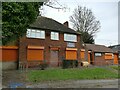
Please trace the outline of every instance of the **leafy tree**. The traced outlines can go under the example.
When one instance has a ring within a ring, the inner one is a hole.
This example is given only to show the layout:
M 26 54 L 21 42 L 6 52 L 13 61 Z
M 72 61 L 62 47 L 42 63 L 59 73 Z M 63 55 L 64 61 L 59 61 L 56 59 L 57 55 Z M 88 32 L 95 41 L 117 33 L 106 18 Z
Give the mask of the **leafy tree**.
M 95 34 L 99 31 L 100 27 L 100 22 L 96 20 L 96 19 L 91 10 L 86 8 L 87 7 L 83 7 L 83 9 L 81 6 L 77 6 L 79 7 L 75 9 L 72 16 L 70 16 L 70 21 L 72 22 L 73 26 L 74 29 L 82 34 L 82 38 L 84 43 L 94 43 L 94 39 L 93 38 Z
M 27 26 L 28 28 L 30 24 L 36 19 L 39 14 L 39 10 L 40 6 L 44 3 L 40 2 L 3 2 L 2 5 L 2 44 L 5 45 L 11 41 L 13 40 L 17 40 L 26 33 Z

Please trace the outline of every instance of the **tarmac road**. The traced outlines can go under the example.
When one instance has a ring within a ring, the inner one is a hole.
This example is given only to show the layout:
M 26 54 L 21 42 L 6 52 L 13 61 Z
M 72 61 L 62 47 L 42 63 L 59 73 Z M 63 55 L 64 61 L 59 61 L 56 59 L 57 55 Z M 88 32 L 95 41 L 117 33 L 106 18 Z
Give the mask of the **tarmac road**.
M 51 81 L 38 83 L 34 84 L 32 83 L 27 85 L 27 88 L 118 88 L 118 79 L 113 79 L 111 80 L 74 80 L 60 81 Z

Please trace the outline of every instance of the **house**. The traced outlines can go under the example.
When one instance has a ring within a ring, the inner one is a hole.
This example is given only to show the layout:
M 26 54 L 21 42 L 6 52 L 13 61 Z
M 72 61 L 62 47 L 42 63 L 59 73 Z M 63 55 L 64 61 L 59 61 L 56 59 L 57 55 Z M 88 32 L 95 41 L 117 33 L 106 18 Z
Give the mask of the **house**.
M 2 63 L 2 68 L 5 69 L 12 69 L 28 67 L 33 67 L 37 66 L 42 63 L 46 62 L 49 66 L 50 67 L 57 67 L 62 66 L 63 62 L 63 60 L 70 61 L 77 61 L 80 65 L 81 61 L 88 60 L 89 63 L 93 65 L 103 65 L 116 63 L 117 64 L 118 63 L 117 56 L 114 56 L 118 53 L 113 52 L 113 50 L 103 45 L 89 44 L 82 44 L 81 35 L 81 34 L 77 32 L 70 28 L 69 29 L 69 24 L 66 20 L 66 22 L 62 24 L 50 18 L 39 16 L 38 17 L 35 22 L 30 25 L 30 26 L 26 31 L 26 35 L 20 38 L 19 42 L 17 45 L 5 46 L 1 46 L 0 49 L 0 58 L 2 58 L 2 60 L 0 60 Z
M 44 17 L 39 16 L 36 21 L 32 24 L 30 26 L 27 30 L 26 36 L 20 39 L 19 48 L 19 62 L 22 62 L 27 61 L 29 67 L 30 65 L 30 63 L 34 62 L 41 61 L 45 60 L 49 65 L 49 66 L 56 67 L 61 65 L 63 59 L 64 60 L 80 60 L 79 52 L 81 44 L 80 41 L 80 34 L 73 30 L 68 27 L 68 22 L 65 22 L 64 25 L 50 18 Z
M 30 25 L 26 32 L 26 35 L 22 37 L 19 41 L 19 45 L 14 47 L 12 46 L 5 47 L 1 49 L 3 53 L 3 55 L 1 56 L 5 57 L 5 60 L 1 60 L 4 62 L 3 64 L 8 66 L 9 66 L 8 68 L 16 67 L 17 63 L 19 67 L 24 66 L 22 65 L 27 64 L 28 67 L 31 67 L 41 63 L 41 62 L 45 62 L 49 64 L 48 65 L 52 67 L 56 67 L 61 66 L 62 62 L 62 60 L 75 60 L 80 61 L 80 52 L 81 44 L 80 39 L 81 41 L 80 34 L 73 30 L 68 27 L 68 22 L 66 22 L 63 24 L 60 23 L 50 18 L 39 16 L 34 23 Z M 6 58 L 5 55 L 12 56 L 16 58 Z M 10 50 L 6 52 L 6 48 Z M 9 65 L 8 65 L 8 61 L 9 61 Z
M 120 63 L 120 44 L 116 45 L 110 46 L 108 47 L 111 48 L 113 51 L 116 58 L 115 59 L 115 63 L 119 63 L 117 61 L 118 59 Z
M 120 44 L 116 45 L 110 46 L 108 47 L 111 48 L 114 52 L 118 52 L 120 57 Z
M 69 24 L 67 21 L 63 24 L 60 23 L 50 18 L 39 16 L 38 17 L 34 23 L 30 25 L 30 26 L 26 31 L 26 35 L 21 38 L 20 39 L 18 45 L 6 46 L 2 46 L 1 45 L 0 50 L 2 53 L 2 59 L 3 69 L 14 69 L 23 67 L 27 65 L 27 67 L 32 67 L 40 64 L 44 62 L 45 62 L 51 67 L 57 67 L 62 65 L 62 61 L 65 60 L 72 60 L 80 62 L 80 54 L 81 42 L 80 33 L 78 33 L 72 29 L 69 28 Z
M 85 44 L 84 48 L 85 46 L 84 55 L 87 55 L 85 57 L 87 58 L 85 59 L 89 61 L 88 62 L 92 65 L 103 65 L 114 64 L 114 59 L 113 50 L 103 45 L 91 44 Z M 85 53 L 86 50 L 86 54 Z

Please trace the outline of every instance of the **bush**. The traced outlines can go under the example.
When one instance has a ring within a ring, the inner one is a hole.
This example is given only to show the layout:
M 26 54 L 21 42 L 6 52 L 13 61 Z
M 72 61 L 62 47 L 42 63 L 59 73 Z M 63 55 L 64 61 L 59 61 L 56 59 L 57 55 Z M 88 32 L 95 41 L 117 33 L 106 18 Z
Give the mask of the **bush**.
M 45 59 L 40 65 L 40 69 L 43 70 L 48 67 L 48 65 Z
M 63 68 L 71 68 L 79 66 L 78 65 L 78 60 L 63 60 L 62 65 Z

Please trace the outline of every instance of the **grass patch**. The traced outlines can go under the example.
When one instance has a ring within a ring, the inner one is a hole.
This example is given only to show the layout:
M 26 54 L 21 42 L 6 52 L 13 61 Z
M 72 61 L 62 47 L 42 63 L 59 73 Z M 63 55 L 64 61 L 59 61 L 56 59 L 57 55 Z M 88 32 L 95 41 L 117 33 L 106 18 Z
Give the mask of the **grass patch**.
M 116 70 L 120 70 L 120 66 L 116 65 L 118 66 L 109 66 L 112 68 Z
M 111 71 L 107 69 L 103 68 L 85 68 L 81 69 L 77 68 L 72 68 L 74 69 L 56 69 L 40 70 L 33 70 L 29 72 L 28 73 L 28 80 L 34 82 L 44 81 L 57 80 L 73 80 L 88 79 L 107 79 L 118 78 L 118 74 Z

